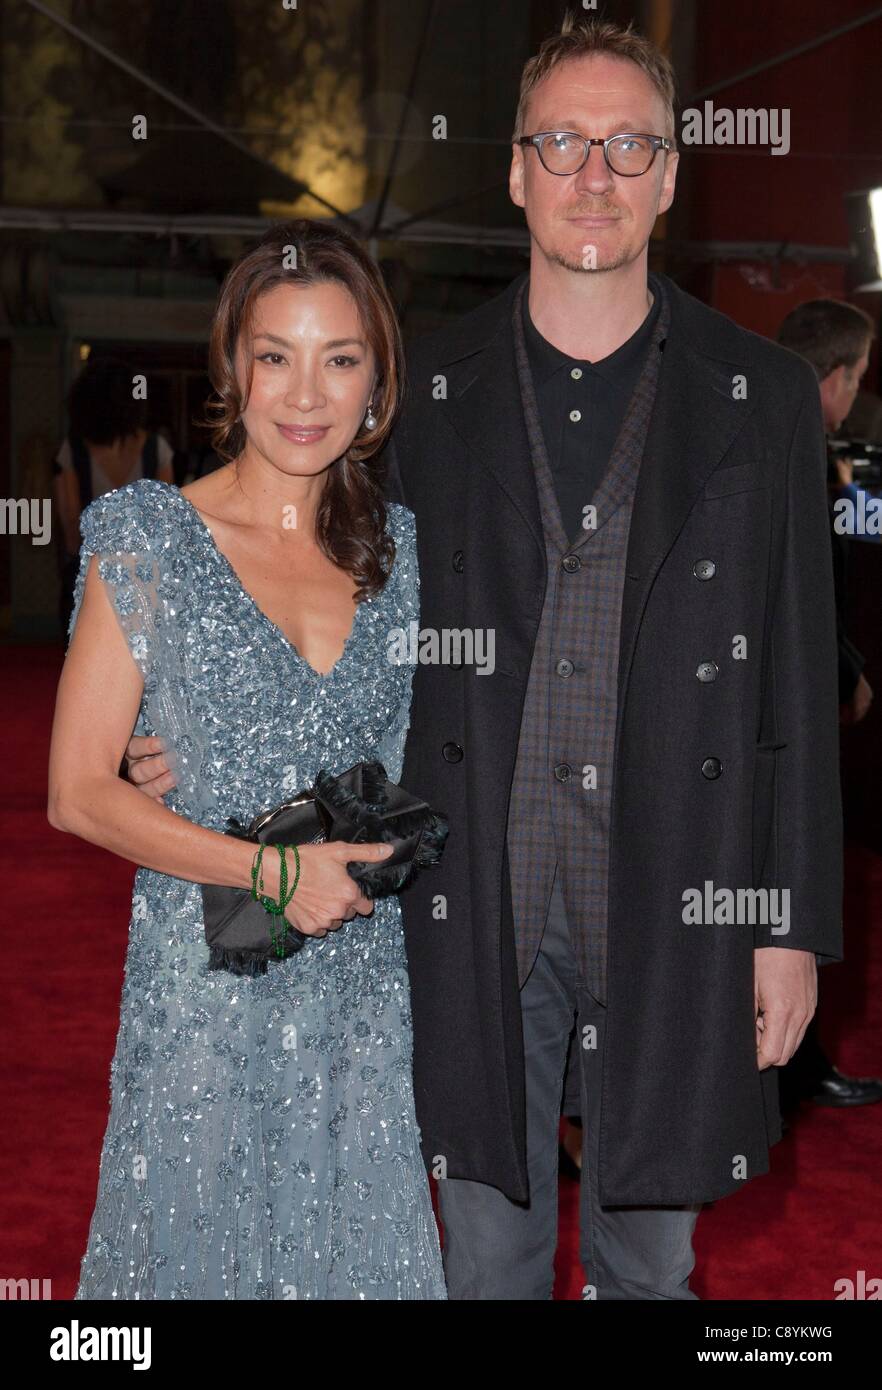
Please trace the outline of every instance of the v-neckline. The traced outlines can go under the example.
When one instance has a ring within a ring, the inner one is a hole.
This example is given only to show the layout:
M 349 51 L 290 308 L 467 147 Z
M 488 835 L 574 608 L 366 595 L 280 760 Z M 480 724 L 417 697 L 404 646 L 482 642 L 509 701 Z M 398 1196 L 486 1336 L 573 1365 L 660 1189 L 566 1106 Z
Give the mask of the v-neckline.
M 302 654 L 281 629 L 260 606 L 254 597 L 242 582 L 232 563 L 219 546 L 213 534 L 196 507 L 175 484 L 164 484 L 176 493 L 207 537 L 213 553 L 217 556 L 229 579 L 249 604 L 257 616 L 275 634 L 297 661 L 318 681 L 327 681 L 337 673 L 356 634 L 361 611 L 369 600 L 362 600 L 357 605 L 349 633 L 346 638 L 340 655 L 327 672 L 320 672 Z

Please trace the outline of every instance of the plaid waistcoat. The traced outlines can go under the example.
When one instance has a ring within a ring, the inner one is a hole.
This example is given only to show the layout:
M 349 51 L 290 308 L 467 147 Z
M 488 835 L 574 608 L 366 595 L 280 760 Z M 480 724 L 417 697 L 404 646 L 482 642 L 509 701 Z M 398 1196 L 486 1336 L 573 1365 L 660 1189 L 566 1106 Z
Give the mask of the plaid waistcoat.
M 564 530 L 542 433 L 523 327 L 522 302 L 527 280 L 516 297 L 512 317 L 518 378 L 538 492 L 547 558 L 547 587 L 526 692 L 507 824 L 507 842 L 519 982 L 523 986 L 539 949 L 557 863 L 581 981 L 602 1004 L 606 1002 L 608 860 L 621 607 L 632 505 L 660 368 L 660 344 L 667 332 L 671 311 L 663 286 L 654 278 L 652 288 L 663 301 L 640 377 L 628 405 L 604 478 L 590 503 L 597 510 L 592 522 L 571 544 Z

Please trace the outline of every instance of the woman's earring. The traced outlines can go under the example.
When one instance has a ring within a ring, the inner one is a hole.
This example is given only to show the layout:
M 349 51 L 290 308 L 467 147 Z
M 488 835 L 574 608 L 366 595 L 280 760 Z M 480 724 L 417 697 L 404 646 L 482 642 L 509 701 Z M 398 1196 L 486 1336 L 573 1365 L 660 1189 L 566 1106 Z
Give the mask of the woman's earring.
M 369 403 L 367 413 L 364 419 L 364 425 L 366 429 L 370 431 L 376 428 L 377 424 L 377 419 L 374 415 L 372 409 L 372 399 Z

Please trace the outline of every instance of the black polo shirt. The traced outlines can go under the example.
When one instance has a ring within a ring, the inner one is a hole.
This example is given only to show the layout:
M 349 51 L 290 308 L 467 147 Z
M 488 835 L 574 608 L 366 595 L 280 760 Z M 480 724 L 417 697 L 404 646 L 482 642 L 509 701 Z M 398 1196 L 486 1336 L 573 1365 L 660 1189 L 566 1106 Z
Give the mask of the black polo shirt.
M 641 371 L 661 305 L 661 296 L 649 276 L 649 287 L 655 302 L 637 331 L 613 353 L 595 363 L 569 357 L 545 339 L 531 321 L 528 304 L 529 290 L 523 295 L 523 314 L 527 351 L 533 378 L 542 431 L 564 529 L 571 543 L 581 535 L 585 507 L 590 504 L 606 472 L 624 415 Z

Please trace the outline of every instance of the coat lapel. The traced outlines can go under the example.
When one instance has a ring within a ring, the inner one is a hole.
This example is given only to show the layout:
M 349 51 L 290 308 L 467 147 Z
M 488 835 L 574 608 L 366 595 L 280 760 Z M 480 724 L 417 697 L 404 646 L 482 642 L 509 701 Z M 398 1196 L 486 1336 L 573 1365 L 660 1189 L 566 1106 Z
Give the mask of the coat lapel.
M 439 369 L 449 376 L 447 417 L 472 454 L 475 461 L 508 496 L 534 540 L 544 573 L 545 551 L 539 500 L 518 382 L 511 326 L 512 305 L 518 289 L 527 276 L 521 275 L 486 308 L 492 312 L 476 326 L 466 325 Z
M 619 690 L 623 700 L 641 618 L 654 578 L 708 480 L 754 411 L 749 392 L 747 400 L 735 398 L 734 378 L 747 370 L 745 363 L 722 315 L 714 335 L 701 331 L 701 321 L 692 311 L 692 300 L 665 275 L 664 282 L 671 299 L 671 320 L 653 412 L 651 416 L 635 495 L 629 537 L 620 634 Z

